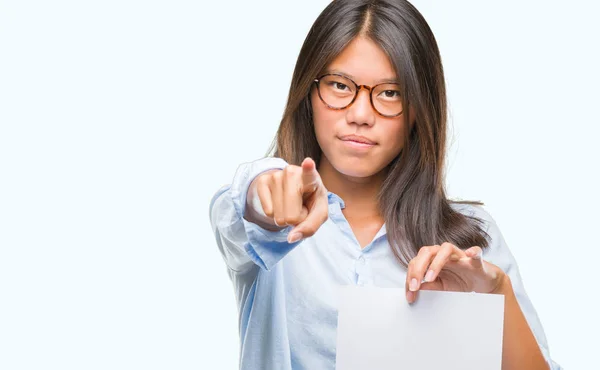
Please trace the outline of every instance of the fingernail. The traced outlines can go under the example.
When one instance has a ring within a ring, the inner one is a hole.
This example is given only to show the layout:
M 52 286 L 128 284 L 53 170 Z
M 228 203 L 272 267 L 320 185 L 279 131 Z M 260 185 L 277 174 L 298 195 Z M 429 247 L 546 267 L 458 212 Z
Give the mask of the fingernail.
M 288 235 L 288 242 L 290 243 L 294 243 L 301 239 L 302 237 L 302 233 L 298 232 L 293 232 Z
M 412 303 L 413 302 L 415 293 L 411 291 L 408 291 L 406 294 L 407 301 L 410 303 Z
M 425 281 L 428 282 L 432 282 L 433 280 L 434 275 L 434 271 L 433 270 L 429 270 L 426 275 L 425 277 Z
M 410 283 L 409 289 L 413 292 L 417 290 L 418 288 L 418 282 L 416 278 L 413 278 Z

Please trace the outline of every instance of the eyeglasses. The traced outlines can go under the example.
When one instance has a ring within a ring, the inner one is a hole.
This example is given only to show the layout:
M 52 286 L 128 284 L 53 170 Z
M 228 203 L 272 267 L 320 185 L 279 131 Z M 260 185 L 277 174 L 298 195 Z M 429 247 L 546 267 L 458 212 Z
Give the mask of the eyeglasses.
M 317 86 L 319 96 L 323 103 L 330 108 L 339 110 L 347 108 L 355 101 L 360 89 L 363 88 L 369 91 L 370 101 L 372 106 L 376 112 L 385 117 L 395 117 L 400 115 L 403 111 L 400 85 L 396 83 L 382 83 L 371 87 L 366 85 L 359 85 L 349 78 L 339 74 L 326 74 L 315 79 L 314 82 Z

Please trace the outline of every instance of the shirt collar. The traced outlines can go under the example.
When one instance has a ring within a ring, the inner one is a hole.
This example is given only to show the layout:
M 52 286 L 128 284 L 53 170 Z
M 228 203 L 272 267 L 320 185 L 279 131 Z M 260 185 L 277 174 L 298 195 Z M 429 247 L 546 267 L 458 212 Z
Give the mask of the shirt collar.
M 328 203 L 331 204 L 339 203 L 340 205 L 340 209 L 344 209 L 345 208 L 345 204 L 341 197 L 340 197 L 336 194 L 332 192 L 328 191 Z
M 345 208 L 345 204 L 342 198 L 340 197 L 336 194 L 332 192 L 328 191 L 328 204 L 336 204 L 336 203 L 340 205 L 340 210 Z M 386 235 L 387 232 L 385 222 L 374 238 L 374 240 Z

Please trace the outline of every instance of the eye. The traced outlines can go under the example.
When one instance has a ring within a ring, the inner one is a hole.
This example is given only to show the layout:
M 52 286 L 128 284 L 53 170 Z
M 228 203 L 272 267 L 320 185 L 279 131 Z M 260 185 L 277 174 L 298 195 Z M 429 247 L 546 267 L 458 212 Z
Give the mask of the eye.
M 345 84 L 340 82 L 334 81 L 333 81 L 329 84 L 333 85 L 333 87 L 339 90 L 344 90 L 349 87 Z
M 389 98 L 393 98 L 399 96 L 400 96 L 399 91 L 393 90 L 386 90 L 381 93 L 385 95 L 385 97 Z
M 399 102 L 401 99 L 401 95 L 400 90 L 395 87 L 389 88 L 391 87 L 383 87 L 381 91 L 377 93 L 377 99 L 382 102 Z

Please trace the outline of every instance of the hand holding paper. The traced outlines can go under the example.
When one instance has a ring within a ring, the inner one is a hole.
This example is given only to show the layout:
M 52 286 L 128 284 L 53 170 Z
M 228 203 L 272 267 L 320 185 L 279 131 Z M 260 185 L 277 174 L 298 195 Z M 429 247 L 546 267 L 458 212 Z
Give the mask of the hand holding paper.
M 466 292 L 489 293 L 498 292 L 506 281 L 504 271 L 498 267 L 482 259 L 482 249 L 478 246 L 474 246 L 464 251 L 450 243 L 446 242 L 441 245 L 425 246 L 420 249 L 418 255 L 410 261 L 407 272 L 406 281 L 406 298 L 410 304 L 415 301 L 419 290 L 432 290 Z

